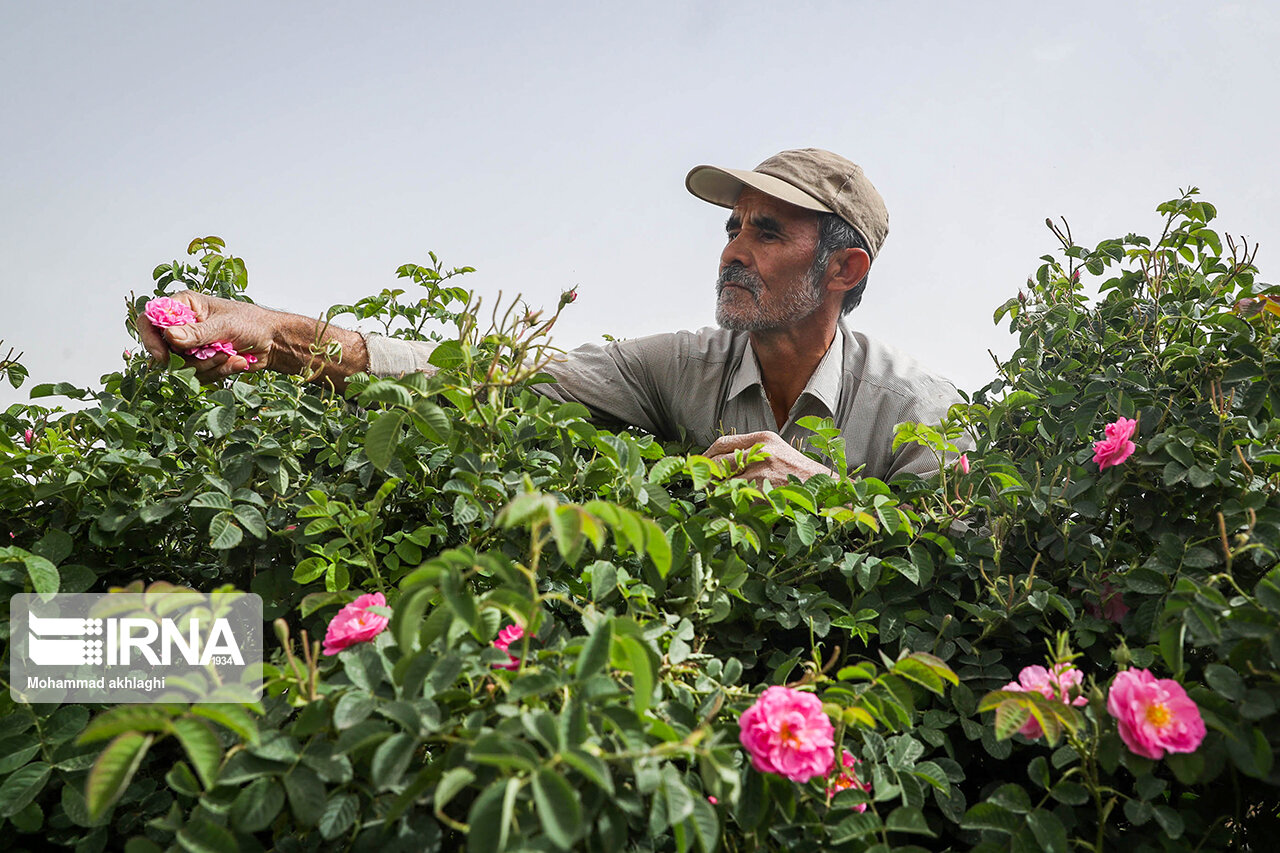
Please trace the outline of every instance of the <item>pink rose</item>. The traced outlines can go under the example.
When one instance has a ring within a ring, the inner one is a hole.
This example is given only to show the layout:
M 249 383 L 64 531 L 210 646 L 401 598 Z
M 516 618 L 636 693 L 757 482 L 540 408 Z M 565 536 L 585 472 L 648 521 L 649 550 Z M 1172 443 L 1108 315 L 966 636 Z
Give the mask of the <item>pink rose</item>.
M 967 475 L 970 473 L 970 463 L 967 457 L 967 454 L 961 454 L 955 462 L 955 466 L 962 474 Z
M 1121 624 L 1125 615 L 1129 612 L 1130 608 L 1125 604 L 1121 593 L 1109 582 L 1104 581 L 1101 588 L 1100 603 L 1095 603 L 1091 601 L 1085 603 L 1086 612 L 1098 619 L 1105 618 L 1117 624 Z
M 389 621 L 387 617 L 367 611 L 368 606 L 386 607 L 385 596 L 380 592 L 370 594 L 363 594 L 343 607 L 329 623 L 323 643 L 323 655 L 333 655 L 356 643 L 370 641 L 386 628 Z
M 1099 466 L 1100 471 L 1125 462 L 1137 447 L 1130 439 L 1134 432 L 1137 424 L 1136 420 L 1121 417 L 1105 427 L 1106 439 L 1094 443 L 1094 460 Z
M 707 800 L 710 804 L 714 805 L 718 805 L 718 799 L 712 795 L 708 795 Z
M 144 308 L 144 314 L 150 321 L 154 325 L 162 328 L 185 325 L 197 321 L 197 317 L 191 309 L 186 305 L 169 297 L 162 297 L 149 301 Z
M 856 767 L 861 762 L 857 759 L 847 750 L 842 750 L 842 763 L 844 770 L 835 778 L 827 789 L 827 795 L 829 799 L 841 791 L 856 787 L 868 793 L 871 789 L 871 784 L 867 782 L 861 782 L 857 776 Z M 866 803 L 859 803 L 852 806 L 852 810 L 860 813 L 866 810 Z
M 33 430 L 29 428 L 24 430 L 23 439 L 27 447 L 32 447 L 35 439 Z
M 1117 674 L 1108 693 L 1107 710 L 1117 721 L 1119 733 L 1126 746 L 1134 753 L 1155 760 L 1161 759 L 1165 752 L 1189 753 L 1196 750 L 1206 735 L 1206 728 L 1197 706 L 1187 695 L 1182 686 L 1172 679 L 1155 679 L 1148 670 L 1131 669 Z
M 197 347 L 187 352 L 186 354 L 201 360 L 207 359 L 219 353 L 223 353 L 229 356 L 239 355 L 250 364 L 255 364 L 258 360 L 254 355 L 238 353 L 233 344 L 228 341 L 216 341 L 209 344 Z
M 505 627 L 499 631 L 498 637 L 493 642 L 494 647 L 508 654 L 510 660 L 505 663 L 496 663 L 491 666 L 494 668 L 501 668 L 514 671 L 520 667 L 520 658 L 510 654 L 509 648 L 512 643 L 521 640 L 524 636 L 524 630 L 522 626 L 513 624 Z
M 1087 699 L 1080 694 L 1079 688 L 1083 679 L 1081 671 L 1069 663 L 1057 663 L 1049 671 L 1041 666 L 1029 666 L 1022 669 L 1016 682 L 1011 682 L 1003 687 L 1004 691 L 1023 692 L 1037 692 L 1048 699 L 1078 706 L 1087 705 Z M 1033 739 L 1039 738 L 1044 732 L 1035 717 L 1030 715 L 1018 732 L 1028 738 Z M 1070 695 L 1071 691 L 1077 694 L 1073 699 Z
M 776 773 L 797 782 L 804 782 L 815 776 L 826 776 L 834 764 L 834 730 L 817 696 L 791 688 L 775 686 L 767 688 L 753 706 L 743 713 L 739 719 L 741 743 L 751 757 L 752 764 L 758 771 Z

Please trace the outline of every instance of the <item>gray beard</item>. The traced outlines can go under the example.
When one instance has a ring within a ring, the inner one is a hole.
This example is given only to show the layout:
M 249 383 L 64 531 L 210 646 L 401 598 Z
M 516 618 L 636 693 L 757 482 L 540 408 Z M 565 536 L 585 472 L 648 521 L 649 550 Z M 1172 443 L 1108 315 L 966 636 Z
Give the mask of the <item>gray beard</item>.
M 716 321 L 723 328 L 736 331 L 754 332 L 773 330 L 791 325 L 812 315 L 822 304 L 821 294 L 814 285 L 813 275 L 807 273 L 803 278 L 804 287 L 792 289 L 783 301 L 768 310 L 763 309 L 760 300 L 766 286 L 758 275 L 739 265 L 731 265 L 723 270 L 717 280 L 716 290 L 717 294 Z M 754 299 L 754 311 L 748 312 L 730 310 L 724 295 L 725 286 L 729 283 L 737 284 L 747 289 Z

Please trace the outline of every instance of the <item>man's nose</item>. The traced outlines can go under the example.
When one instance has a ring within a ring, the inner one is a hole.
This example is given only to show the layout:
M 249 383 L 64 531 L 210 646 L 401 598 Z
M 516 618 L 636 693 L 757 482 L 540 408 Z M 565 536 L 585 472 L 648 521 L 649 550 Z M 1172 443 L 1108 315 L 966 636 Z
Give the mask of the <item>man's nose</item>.
M 735 263 L 743 267 L 750 267 L 749 256 L 742 245 L 741 234 L 729 239 L 721 253 L 720 266 L 722 270 Z

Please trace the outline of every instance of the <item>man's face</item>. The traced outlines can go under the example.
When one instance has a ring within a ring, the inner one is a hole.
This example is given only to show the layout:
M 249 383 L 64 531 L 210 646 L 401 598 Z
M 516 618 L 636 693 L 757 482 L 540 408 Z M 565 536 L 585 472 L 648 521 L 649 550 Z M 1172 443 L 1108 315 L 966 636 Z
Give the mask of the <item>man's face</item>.
M 728 242 L 721 255 L 717 294 L 716 320 L 722 327 L 742 331 L 762 331 L 789 326 L 811 315 L 823 302 L 821 283 L 812 281 L 809 272 L 818 243 L 818 218 L 816 213 L 800 208 L 748 187 L 743 190 L 726 225 Z

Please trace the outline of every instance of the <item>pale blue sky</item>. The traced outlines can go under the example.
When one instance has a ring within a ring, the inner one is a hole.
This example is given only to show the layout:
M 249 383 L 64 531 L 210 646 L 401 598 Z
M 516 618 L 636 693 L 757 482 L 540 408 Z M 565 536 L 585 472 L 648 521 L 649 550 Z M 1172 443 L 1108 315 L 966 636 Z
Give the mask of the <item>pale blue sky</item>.
M 552 305 L 561 289 L 578 284 L 581 297 L 558 328 L 559 345 L 713 324 L 713 283 L 726 213 L 686 194 L 683 176 L 699 162 L 747 168 L 784 147 L 825 146 L 861 163 L 888 202 L 892 231 L 851 325 L 902 347 L 970 391 L 993 375 L 988 349 L 1007 354 L 1012 340 L 990 318 L 1054 245 L 1044 217 L 1066 215 L 1080 242 L 1160 230 L 1154 207 L 1193 183 L 1219 208 L 1221 229 L 1259 241 L 1263 278 L 1275 281 L 1279 241 L 1280 15 L 1275 4 L 1166 2 L 1037 4 L 888 2 L 560 4 L 299 3 L 43 2 L 0 6 L 0 276 L 5 308 L 0 339 L 24 352 L 33 380 L 20 391 L 0 390 L 0 403 L 24 400 L 32 383 L 66 379 L 88 385 L 120 363 L 124 296 L 149 289 L 152 266 L 179 256 L 194 235 L 218 234 L 247 261 L 254 298 L 266 304 L 312 314 L 394 284 L 394 268 L 435 251 L 447 264 L 477 267 L 466 282 L 487 295 L 522 291 L 532 303 Z

